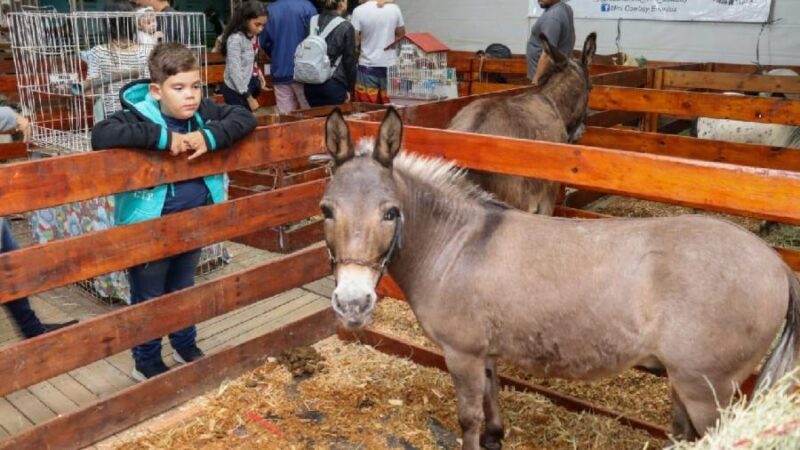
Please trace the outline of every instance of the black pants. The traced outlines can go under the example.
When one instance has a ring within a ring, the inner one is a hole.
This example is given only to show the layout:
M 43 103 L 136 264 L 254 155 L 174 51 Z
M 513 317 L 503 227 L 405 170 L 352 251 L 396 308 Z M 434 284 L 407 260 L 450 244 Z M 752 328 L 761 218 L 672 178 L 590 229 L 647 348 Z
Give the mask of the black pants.
M 331 79 L 322 84 L 304 84 L 304 91 L 307 101 L 311 107 L 328 106 L 339 105 L 345 103 L 347 96 L 347 87 L 342 83 L 335 79 Z
M 241 94 L 224 84 L 220 91 L 221 91 L 225 104 L 232 105 L 238 105 L 250 109 L 249 105 L 247 101 L 247 96 L 249 95 L 255 98 L 261 93 L 261 85 L 260 78 L 256 76 L 253 76 L 250 81 L 248 87 L 248 94 Z
M 25 337 L 33 337 L 44 333 L 45 329 L 33 310 L 27 297 L 6 303 L 5 305 L 20 330 Z M 11 232 L 10 224 L 8 220 L 4 220 L 0 234 L 2 253 L 18 249 L 19 247 Z

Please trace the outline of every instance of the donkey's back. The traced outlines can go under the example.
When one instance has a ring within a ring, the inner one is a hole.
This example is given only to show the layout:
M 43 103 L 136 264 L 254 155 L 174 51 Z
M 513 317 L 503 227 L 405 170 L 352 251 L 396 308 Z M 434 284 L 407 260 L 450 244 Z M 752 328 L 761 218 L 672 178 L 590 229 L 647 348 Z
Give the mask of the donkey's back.
M 516 96 L 483 99 L 475 101 L 461 110 L 451 122 L 449 129 L 459 131 L 506 137 L 557 142 L 567 142 L 568 138 L 566 128 L 557 111 L 547 99 L 540 94 L 527 93 Z M 496 174 L 479 171 L 470 171 L 470 178 L 485 190 L 491 192 L 500 200 L 520 210 L 548 215 L 552 214 L 558 189 L 560 183 L 530 178 Z

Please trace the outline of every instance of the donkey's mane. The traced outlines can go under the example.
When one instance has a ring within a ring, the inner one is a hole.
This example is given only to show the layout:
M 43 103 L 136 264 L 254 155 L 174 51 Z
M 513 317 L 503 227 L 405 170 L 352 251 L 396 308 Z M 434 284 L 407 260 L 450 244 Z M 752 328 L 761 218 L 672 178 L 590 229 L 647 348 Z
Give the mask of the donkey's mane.
M 435 191 L 445 199 L 456 201 L 476 202 L 480 204 L 499 206 L 507 208 L 509 207 L 495 198 L 492 194 L 485 191 L 475 184 L 468 180 L 466 169 L 460 169 L 451 161 L 443 159 L 423 156 L 402 151 L 394 160 L 393 167 L 397 171 L 418 183 L 427 191 Z M 366 138 L 359 142 L 356 151 L 356 157 L 371 156 L 375 142 Z

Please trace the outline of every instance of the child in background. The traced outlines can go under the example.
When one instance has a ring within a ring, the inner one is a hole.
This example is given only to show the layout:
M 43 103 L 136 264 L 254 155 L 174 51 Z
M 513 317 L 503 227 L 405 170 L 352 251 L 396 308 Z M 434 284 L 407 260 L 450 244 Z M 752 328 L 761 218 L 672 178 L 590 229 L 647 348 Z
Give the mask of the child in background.
M 258 95 L 265 87 L 265 78 L 257 64 L 258 48 L 257 38 L 263 29 L 267 19 L 267 10 L 262 4 L 256 1 L 248 1 L 240 6 L 234 13 L 225 29 L 221 38 L 221 54 L 225 56 L 226 61 L 222 94 L 226 104 L 242 106 L 254 111 L 259 107 L 257 100 Z
M 138 15 L 137 18 L 137 40 L 140 45 L 152 47 L 156 45 L 163 36 L 162 32 L 157 30 L 157 22 L 155 13 L 153 9 L 148 7 L 137 10 Z
M 124 109 L 95 126 L 92 131 L 92 145 L 94 149 L 122 147 L 167 151 L 174 156 L 188 154 L 188 159 L 195 159 L 206 153 L 228 147 L 249 134 L 256 126 L 256 121 L 251 112 L 242 108 L 216 104 L 213 100 L 203 99 L 200 70 L 195 54 L 180 43 L 158 44 L 151 52 L 148 62 L 151 79 L 133 82 L 124 87 L 121 93 Z M 224 200 L 225 194 L 222 173 L 116 195 L 115 223 L 119 225 L 132 224 Z M 131 305 L 192 286 L 201 251 L 199 249 L 130 268 L 128 272 L 131 288 Z M 132 348 L 135 362 L 134 379 L 143 380 L 168 371 L 161 357 L 161 337 Z M 169 334 L 170 343 L 175 350 L 174 359 L 179 363 L 186 363 L 204 356 L 196 344 L 196 328 L 191 326 Z

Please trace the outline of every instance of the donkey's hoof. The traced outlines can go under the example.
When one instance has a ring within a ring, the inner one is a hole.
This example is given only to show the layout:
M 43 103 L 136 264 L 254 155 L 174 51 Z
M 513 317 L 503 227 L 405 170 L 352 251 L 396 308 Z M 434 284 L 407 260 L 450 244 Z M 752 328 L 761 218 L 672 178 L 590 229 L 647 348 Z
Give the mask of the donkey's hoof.
M 481 448 L 488 450 L 501 450 L 502 448 L 501 438 L 493 435 L 485 434 L 481 434 L 479 441 Z

